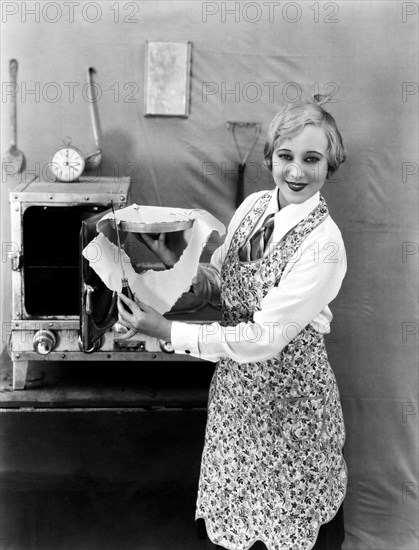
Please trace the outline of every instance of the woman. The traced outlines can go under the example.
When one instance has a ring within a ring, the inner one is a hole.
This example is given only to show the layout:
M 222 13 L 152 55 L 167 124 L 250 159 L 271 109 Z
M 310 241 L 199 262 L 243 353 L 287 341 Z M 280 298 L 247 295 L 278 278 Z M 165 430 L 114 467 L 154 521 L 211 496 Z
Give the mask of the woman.
M 285 107 L 272 121 L 265 145 L 265 163 L 271 172 L 276 186 L 274 190 L 254 193 L 241 204 L 230 223 L 224 244 L 213 254 L 210 266 L 199 271 L 193 290 L 222 306 L 222 322 L 202 325 L 168 321 L 147 305 L 120 297 L 133 311 L 130 316 L 119 303 L 120 321 L 127 327 L 172 342 L 174 349 L 217 362 L 209 393 L 207 429 L 201 467 L 196 517 L 205 519 L 208 535 L 214 543 L 230 550 L 247 550 L 257 541 L 269 550 L 310 550 L 321 537 L 327 541 L 334 516 L 343 537 L 341 505 L 346 492 L 347 472 L 342 454 L 345 432 L 339 394 L 334 374 L 328 362 L 323 335 L 328 332 L 332 316 L 328 305 L 337 295 L 346 271 L 346 255 L 340 231 L 330 216 L 319 190 L 345 159 L 345 150 L 333 117 L 317 103 L 299 102 Z M 156 241 L 147 238 L 148 244 L 167 266 L 173 265 L 176 259 L 161 237 Z M 336 550 L 342 542 L 334 540 L 331 546 L 314 546 Z

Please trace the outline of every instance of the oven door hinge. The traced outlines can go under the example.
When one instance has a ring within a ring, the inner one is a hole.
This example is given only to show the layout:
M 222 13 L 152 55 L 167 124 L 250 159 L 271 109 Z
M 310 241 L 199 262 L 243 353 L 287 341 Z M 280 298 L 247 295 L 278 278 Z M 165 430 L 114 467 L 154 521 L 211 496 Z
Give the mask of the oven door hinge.
M 21 269 L 23 261 L 23 254 L 20 252 L 16 252 L 18 253 L 13 254 L 11 258 L 12 266 L 12 270 L 14 271 L 18 271 Z

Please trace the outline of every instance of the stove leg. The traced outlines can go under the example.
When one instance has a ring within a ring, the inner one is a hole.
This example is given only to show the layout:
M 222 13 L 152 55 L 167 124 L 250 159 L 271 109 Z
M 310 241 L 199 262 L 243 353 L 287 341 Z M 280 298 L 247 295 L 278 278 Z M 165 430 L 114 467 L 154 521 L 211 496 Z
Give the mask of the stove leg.
M 27 361 L 13 361 L 13 390 L 23 390 L 25 387 L 26 378 L 29 362 Z

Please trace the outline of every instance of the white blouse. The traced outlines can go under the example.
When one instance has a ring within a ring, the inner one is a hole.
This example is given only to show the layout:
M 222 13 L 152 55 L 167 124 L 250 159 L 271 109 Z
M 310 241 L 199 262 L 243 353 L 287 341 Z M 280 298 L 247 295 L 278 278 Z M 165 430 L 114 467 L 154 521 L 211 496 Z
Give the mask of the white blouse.
M 337 296 L 347 269 L 345 248 L 340 230 L 329 215 L 305 239 L 295 255 L 287 264 L 278 285 L 269 290 L 261 303 L 261 309 L 253 314 L 253 322 L 243 322 L 233 327 L 224 327 L 216 322 L 209 324 L 196 324 L 173 321 L 171 332 L 171 342 L 177 353 L 184 353 L 211 361 L 216 361 L 223 357 L 229 357 L 240 363 L 266 360 L 275 356 L 309 323 L 320 333 L 329 333 L 332 316 L 328 304 Z M 236 211 L 229 225 L 225 241 L 214 253 L 209 264 L 200 268 L 193 284 L 194 292 L 213 303 L 218 303 L 220 294 L 220 271 L 232 238 L 241 221 L 255 203 L 267 191 L 262 191 L 248 196 Z M 281 241 L 287 233 L 318 205 L 320 196 L 318 192 L 302 204 L 291 204 L 278 210 L 278 190 L 274 190 L 266 211 L 254 228 L 255 232 L 269 213 L 276 212 L 274 230 L 264 255 L 270 252 L 270 247 Z

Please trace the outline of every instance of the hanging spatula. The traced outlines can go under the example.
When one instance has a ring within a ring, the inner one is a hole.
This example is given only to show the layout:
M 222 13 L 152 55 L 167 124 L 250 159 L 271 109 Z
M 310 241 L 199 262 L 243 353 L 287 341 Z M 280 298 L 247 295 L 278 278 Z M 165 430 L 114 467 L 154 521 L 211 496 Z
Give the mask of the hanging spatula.
M 16 165 L 16 173 L 22 172 L 25 168 L 25 157 L 22 151 L 18 149 L 17 144 L 17 107 L 16 103 L 17 89 L 17 79 L 18 63 L 16 59 L 11 59 L 9 63 L 9 72 L 12 84 L 14 89 L 12 97 L 12 103 L 11 126 L 12 133 L 11 146 L 7 152 L 5 153 L 3 161 L 6 163 L 12 163 Z

